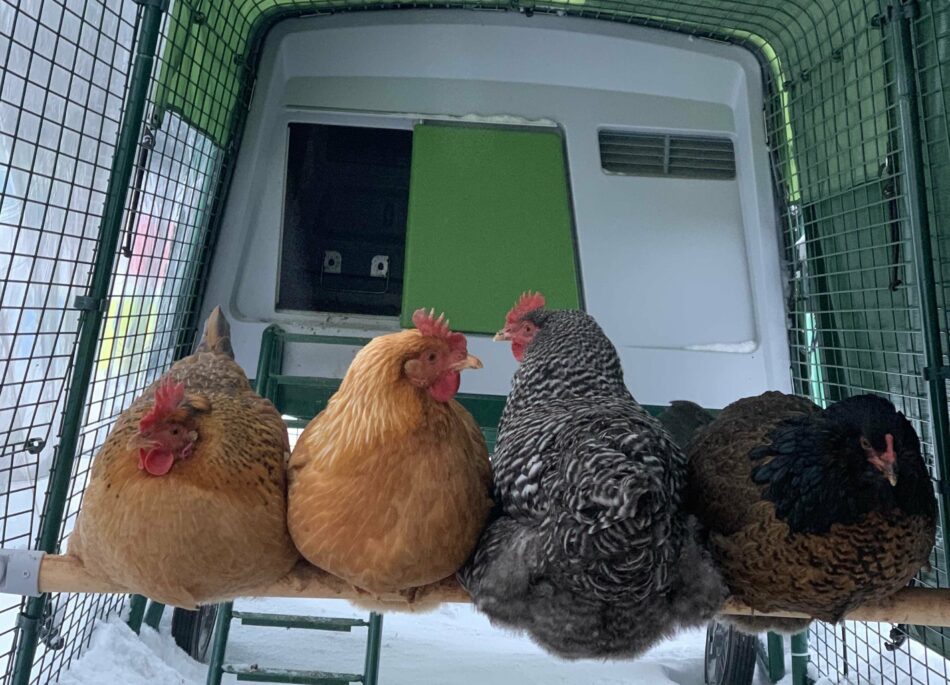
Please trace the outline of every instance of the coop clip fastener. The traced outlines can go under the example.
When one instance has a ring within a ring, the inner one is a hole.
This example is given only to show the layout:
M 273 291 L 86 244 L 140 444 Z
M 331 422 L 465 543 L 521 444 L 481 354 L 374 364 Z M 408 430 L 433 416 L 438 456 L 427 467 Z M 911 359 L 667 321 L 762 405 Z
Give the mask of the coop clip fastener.
M 0 592 L 25 596 L 37 596 L 41 594 L 39 587 L 40 579 L 40 567 L 45 553 L 41 551 L 14 549 L 0 549 Z

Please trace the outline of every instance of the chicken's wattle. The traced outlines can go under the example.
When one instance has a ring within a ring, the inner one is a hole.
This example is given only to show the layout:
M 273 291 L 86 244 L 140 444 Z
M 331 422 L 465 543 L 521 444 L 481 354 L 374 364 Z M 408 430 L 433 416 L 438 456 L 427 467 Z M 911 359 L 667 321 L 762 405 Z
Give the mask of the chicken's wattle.
M 512 353 L 517 362 L 521 363 L 523 360 L 525 344 L 513 339 L 511 347 Z
M 437 401 L 442 402 L 447 402 L 453 398 L 457 392 L 460 386 L 460 373 L 456 371 L 447 371 L 434 382 L 429 388 L 430 396 Z
M 174 454 L 167 450 L 160 448 L 153 448 L 147 451 L 143 448 L 139 449 L 139 469 L 144 470 L 151 475 L 156 476 L 162 476 L 168 473 L 171 469 L 175 460 Z

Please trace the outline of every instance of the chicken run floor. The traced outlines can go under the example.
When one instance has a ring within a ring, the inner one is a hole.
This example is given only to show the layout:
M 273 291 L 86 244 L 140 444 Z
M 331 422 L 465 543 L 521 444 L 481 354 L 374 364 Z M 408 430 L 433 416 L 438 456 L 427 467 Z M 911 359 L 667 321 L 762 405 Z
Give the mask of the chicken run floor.
M 527 639 L 494 628 L 469 606 L 452 604 L 425 615 L 387 615 L 384 622 L 380 679 L 385 685 L 417 685 L 422 682 L 443 685 L 577 685 L 703 685 L 704 630 L 686 632 L 654 648 L 637 661 L 563 662 L 548 656 Z M 176 648 L 170 634 L 170 616 L 166 616 L 158 634 L 144 626 L 141 637 L 135 635 L 117 617 L 98 625 L 90 647 L 60 680 L 61 685 L 204 685 L 207 666 L 193 661 Z M 357 634 L 329 634 L 314 636 L 304 631 L 263 631 L 234 624 L 229 641 L 228 661 L 234 663 L 278 664 L 290 668 L 318 668 L 360 671 L 363 657 L 362 644 Z M 256 611 L 334 616 L 361 614 L 340 600 L 272 600 L 240 600 L 235 608 Z M 896 672 L 886 673 L 888 683 L 906 683 L 899 673 L 910 657 L 904 650 Z M 939 672 L 938 661 L 942 661 L 945 675 L 950 665 L 931 652 L 927 657 L 929 666 Z M 881 676 L 865 666 L 863 682 L 880 682 Z M 819 679 L 816 685 L 854 682 L 855 673 L 841 680 Z M 924 659 L 924 647 L 908 641 L 917 659 Z M 791 685 L 791 675 L 782 680 L 780 685 Z M 235 682 L 232 676 L 226 676 L 223 683 Z M 754 682 L 767 683 L 762 676 Z

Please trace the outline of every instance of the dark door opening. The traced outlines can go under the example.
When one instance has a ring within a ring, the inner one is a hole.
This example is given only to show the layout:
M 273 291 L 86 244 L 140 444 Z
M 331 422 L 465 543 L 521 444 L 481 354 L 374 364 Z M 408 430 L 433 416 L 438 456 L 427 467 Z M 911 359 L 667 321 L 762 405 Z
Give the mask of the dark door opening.
M 398 316 L 401 308 L 412 141 L 412 131 L 405 130 L 294 123 L 289 125 L 289 144 L 277 308 L 282 309 Z

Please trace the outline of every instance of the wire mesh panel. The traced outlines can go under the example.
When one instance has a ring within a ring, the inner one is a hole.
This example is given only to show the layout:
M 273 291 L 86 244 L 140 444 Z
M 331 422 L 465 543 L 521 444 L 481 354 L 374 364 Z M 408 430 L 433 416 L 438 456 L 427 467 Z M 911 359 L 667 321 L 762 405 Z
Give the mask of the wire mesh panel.
M 52 459 L 57 447 L 64 399 L 70 387 L 86 394 L 61 538 L 65 542 L 78 510 L 92 458 L 119 413 L 152 381 L 191 346 L 198 277 L 203 268 L 209 216 L 221 166 L 221 152 L 208 137 L 173 113 L 158 117 L 156 108 L 146 109 L 147 121 L 121 222 L 126 237 L 115 263 L 91 375 L 77 379 L 72 366 L 81 314 L 76 300 L 86 295 L 103 224 L 106 199 L 125 104 L 140 10 L 134 2 L 81 0 L 16 2 L 4 0 L 0 7 L 0 134 L 0 401 L 0 530 L 3 547 L 34 547 Z M 43 619 L 31 680 L 38 683 L 52 682 L 87 641 L 96 618 L 121 607 L 124 597 L 52 596 Z M 15 628 L 20 601 L 0 598 L 0 657 L 7 679 L 11 676 Z M 163 31 L 174 31 L 173 20 L 167 20 Z
M 3 547 L 32 547 L 37 532 L 50 462 L 56 446 L 62 400 L 66 390 L 79 316 L 72 302 L 87 286 L 121 113 L 136 15 L 134 6 L 92 1 L 83 3 L 45 2 L 2 3 L 0 12 L 0 130 L 0 394 L 0 531 Z M 80 643 L 92 627 L 90 618 L 115 606 L 111 599 L 53 599 L 47 641 L 55 647 L 59 642 L 54 625 Z M 14 627 L 20 602 L 8 595 L 0 599 L 0 659 L 7 664 L 14 641 Z M 48 681 L 51 668 L 44 668 L 36 677 Z M 63 662 L 62 657 L 50 658 L 44 663 Z

